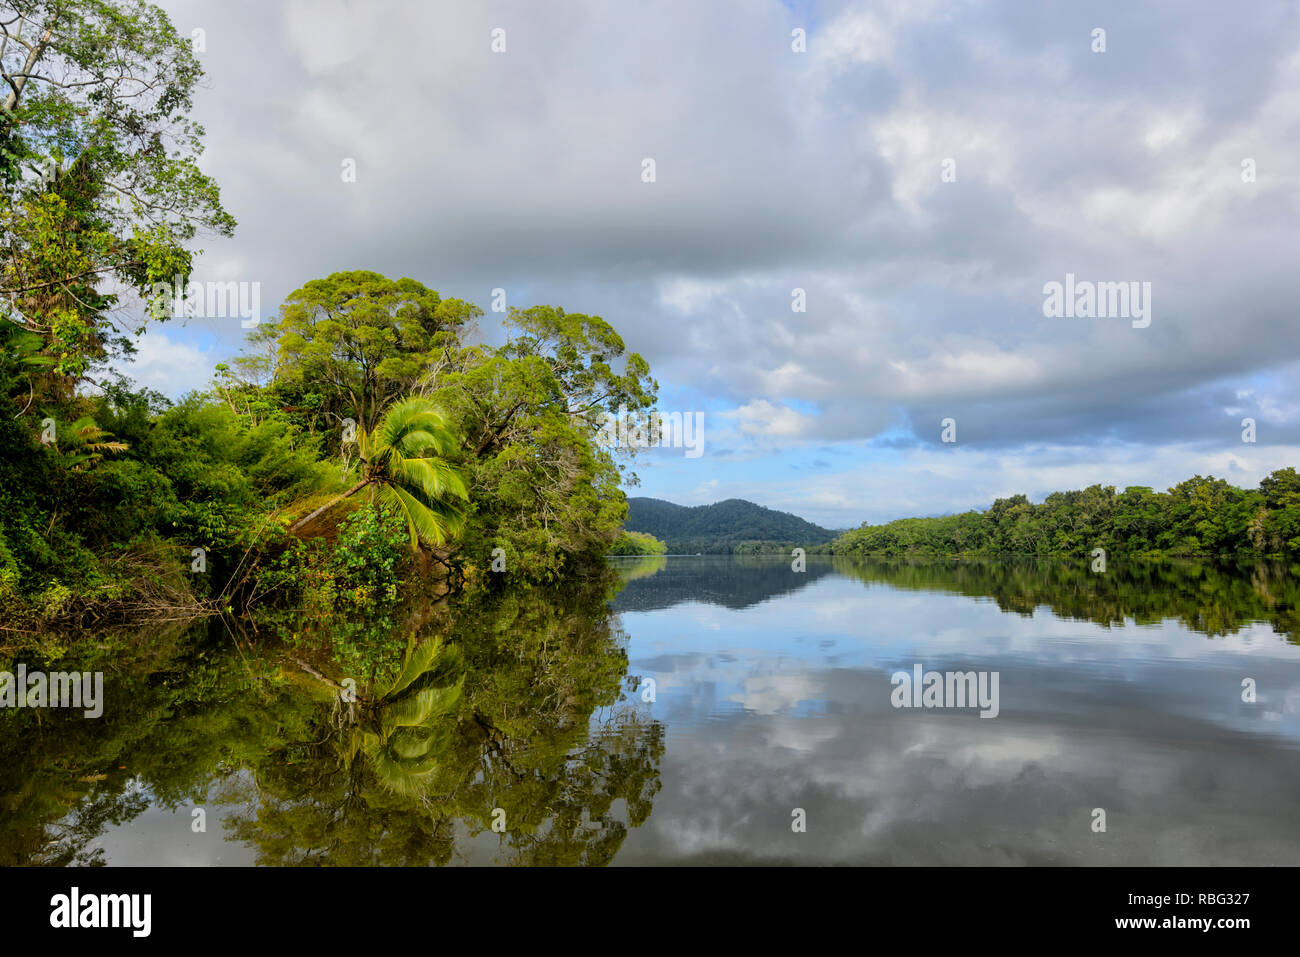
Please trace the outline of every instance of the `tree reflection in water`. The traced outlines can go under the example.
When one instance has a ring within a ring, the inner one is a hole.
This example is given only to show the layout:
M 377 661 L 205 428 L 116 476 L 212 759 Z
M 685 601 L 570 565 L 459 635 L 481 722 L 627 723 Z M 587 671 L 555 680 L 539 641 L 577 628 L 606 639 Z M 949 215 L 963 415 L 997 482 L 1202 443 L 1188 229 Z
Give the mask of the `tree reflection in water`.
M 444 864 L 456 860 L 458 846 L 482 836 L 496 844 L 495 858 L 508 863 L 606 864 L 632 828 L 647 820 L 657 790 L 664 729 L 622 687 L 627 664 L 623 637 L 607 604 L 612 584 L 605 580 L 563 590 L 484 593 L 418 607 L 394 629 L 322 628 L 238 643 L 208 628 L 169 637 L 170 655 L 150 655 L 113 675 L 104 718 L 94 723 L 48 713 L 42 725 L 6 726 L 2 752 L 24 750 L 24 757 L 0 770 L 0 797 L 9 811 L 0 846 L 4 863 L 96 863 L 88 847 L 106 826 L 132 818 L 148 807 L 217 806 L 228 837 L 255 847 L 258 863 L 291 865 Z M 119 635 L 106 645 L 129 645 L 132 637 Z M 177 826 L 188 829 L 189 817 L 177 815 Z M 504 832 L 492 831 L 504 812 Z

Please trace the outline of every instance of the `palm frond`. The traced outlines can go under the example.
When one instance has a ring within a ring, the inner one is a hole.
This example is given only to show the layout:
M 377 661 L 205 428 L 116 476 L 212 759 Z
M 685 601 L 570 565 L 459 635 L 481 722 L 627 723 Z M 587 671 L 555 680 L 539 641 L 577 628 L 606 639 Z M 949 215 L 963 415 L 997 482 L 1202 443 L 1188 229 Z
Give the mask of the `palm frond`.
M 461 699 L 464 676 L 456 684 L 443 687 L 428 687 L 384 704 L 381 720 L 385 729 L 424 727 L 454 713 Z
M 399 459 L 395 457 L 391 466 L 395 474 L 400 477 L 405 485 L 418 487 L 427 497 L 434 499 L 453 496 L 463 499 L 468 499 L 468 492 L 463 479 L 458 470 L 444 461 L 425 458 L 403 458 Z
M 419 642 L 413 641 L 406 654 L 402 668 L 390 686 L 384 693 L 383 697 L 395 697 L 417 681 L 446 684 L 459 669 L 461 654 L 457 647 L 444 645 L 440 638 Z
M 413 551 L 418 549 L 420 542 L 440 546 L 446 543 L 449 536 L 460 529 L 447 521 L 448 514 L 445 509 L 436 509 L 422 502 L 405 489 L 396 485 L 386 484 L 379 486 L 378 496 L 382 499 L 397 504 L 407 521 Z

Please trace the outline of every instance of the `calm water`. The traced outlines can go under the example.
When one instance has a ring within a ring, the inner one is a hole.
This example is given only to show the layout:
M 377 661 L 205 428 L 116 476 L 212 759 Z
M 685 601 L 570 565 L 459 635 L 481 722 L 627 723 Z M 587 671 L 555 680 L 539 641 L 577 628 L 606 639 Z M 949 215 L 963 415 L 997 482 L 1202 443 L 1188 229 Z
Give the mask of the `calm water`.
M 612 582 L 337 615 L 316 624 L 289 617 L 251 629 L 211 622 L 197 628 L 144 627 L 112 636 L 73 656 L 49 641 L 0 667 L 104 670 L 107 702 L 101 719 L 30 709 L 0 710 L 0 863 L 147 864 L 770 864 L 1300 864 L 1300 624 L 1294 568 L 1115 565 L 1102 576 L 1066 564 L 867 564 L 813 559 L 799 574 L 784 560 L 698 557 L 619 561 Z M 891 674 L 921 671 L 997 673 L 997 717 L 981 718 L 977 708 L 894 708 Z M 1253 680 L 1255 701 L 1243 701 L 1245 679 Z

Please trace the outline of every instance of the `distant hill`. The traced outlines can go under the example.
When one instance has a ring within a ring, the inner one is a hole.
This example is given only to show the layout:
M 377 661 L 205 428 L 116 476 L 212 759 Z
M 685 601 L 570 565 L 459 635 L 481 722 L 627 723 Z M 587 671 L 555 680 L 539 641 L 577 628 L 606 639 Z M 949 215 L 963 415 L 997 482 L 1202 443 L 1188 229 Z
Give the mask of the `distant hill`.
M 761 542 L 806 546 L 827 543 L 836 537 L 837 532 L 823 528 L 792 514 L 767 508 L 745 500 L 731 499 L 709 505 L 689 507 L 654 498 L 638 497 L 628 499 L 629 513 L 625 526 L 626 530 L 648 533 L 666 543 L 670 554 L 729 553 L 740 543 Z

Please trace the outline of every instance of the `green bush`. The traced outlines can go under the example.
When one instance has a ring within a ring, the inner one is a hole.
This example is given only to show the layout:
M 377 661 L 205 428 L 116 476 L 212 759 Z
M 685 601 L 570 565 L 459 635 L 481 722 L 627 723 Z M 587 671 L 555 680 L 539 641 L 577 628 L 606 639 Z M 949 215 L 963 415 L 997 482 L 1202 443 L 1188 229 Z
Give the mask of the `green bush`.
M 645 533 L 630 531 L 623 531 L 619 538 L 614 542 L 609 551 L 609 555 L 659 555 L 666 554 L 667 550 L 666 544 L 653 536 Z

